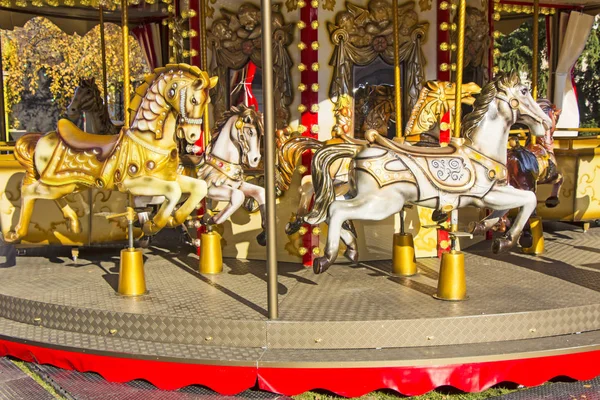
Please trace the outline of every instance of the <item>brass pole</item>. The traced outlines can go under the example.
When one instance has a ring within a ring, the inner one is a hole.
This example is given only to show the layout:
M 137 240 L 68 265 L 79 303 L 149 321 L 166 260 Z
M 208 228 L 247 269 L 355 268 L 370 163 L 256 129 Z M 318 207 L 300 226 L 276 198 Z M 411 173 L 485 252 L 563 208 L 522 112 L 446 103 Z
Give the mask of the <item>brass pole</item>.
M 539 0 L 534 0 L 533 25 L 533 44 L 532 49 L 533 53 L 532 68 L 532 96 L 535 101 L 538 97 L 538 85 L 539 43 Z
M 2 35 L 0 30 L 0 140 L 2 141 L 9 142 L 8 131 L 6 124 L 6 121 L 4 97 L 3 71 L 2 58 Z
M 200 26 L 200 59 L 201 69 L 208 71 L 208 59 L 207 28 L 207 0 L 199 0 L 200 4 L 200 14 L 199 18 Z M 209 107 L 207 106 L 204 111 L 203 121 L 204 139 L 204 150 L 208 147 L 211 139 L 210 126 L 210 118 Z
M 396 137 L 403 137 L 402 126 L 402 90 L 401 81 L 400 58 L 399 28 L 398 5 L 398 0 L 393 0 L 392 8 L 394 13 L 393 20 L 394 44 L 394 73 L 395 95 L 396 123 Z
M 100 24 L 100 32 L 101 46 L 102 68 L 102 79 L 104 95 L 103 97 L 105 106 L 108 106 L 107 95 L 108 95 L 107 86 L 107 80 L 106 57 L 106 52 L 105 33 L 104 20 L 103 9 L 102 5 L 99 6 Z
M 130 91 L 130 81 L 129 58 L 129 47 L 128 40 L 129 36 L 128 19 L 128 0 L 121 0 L 122 22 L 123 53 L 123 70 L 124 74 L 123 77 L 124 81 L 123 84 L 124 118 L 124 124 L 125 128 L 129 128 L 130 124 L 129 117 Z
M 277 273 L 276 221 L 275 171 L 275 137 L 274 108 L 273 96 L 267 95 L 264 98 L 264 149 L 265 157 L 264 161 L 265 169 L 266 207 L 267 256 L 267 279 L 268 301 L 268 319 L 278 319 L 278 296 L 277 292 L 278 280 Z M 270 94 L 274 92 L 273 81 L 272 32 L 272 13 L 270 0 L 261 0 L 262 14 L 262 21 L 270 21 L 267 23 L 263 23 L 262 40 L 263 93 Z
M 455 103 L 455 116 L 453 137 L 460 137 L 461 133 L 461 105 L 462 91 L 463 71 L 465 26 L 466 12 L 466 0 L 460 0 L 459 4 L 458 15 L 457 38 L 456 72 L 456 90 L 455 99 L 457 99 Z

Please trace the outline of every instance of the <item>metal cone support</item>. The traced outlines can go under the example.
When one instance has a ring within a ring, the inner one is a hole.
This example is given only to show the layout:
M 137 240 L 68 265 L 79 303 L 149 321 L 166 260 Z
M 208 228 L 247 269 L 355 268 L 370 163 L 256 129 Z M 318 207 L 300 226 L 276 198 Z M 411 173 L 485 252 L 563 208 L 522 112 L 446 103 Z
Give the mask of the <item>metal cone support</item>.
M 201 234 L 200 261 L 199 272 L 205 274 L 220 274 L 223 270 L 223 262 L 221 244 L 221 237 L 218 232 L 210 230 L 210 231 Z
M 417 272 L 416 259 L 415 254 L 413 237 L 411 233 L 406 233 L 405 230 L 404 209 L 400 211 L 400 219 L 401 229 L 400 233 L 395 233 L 393 240 L 392 267 L 392 272 L 394 275 L 405 276 L 414 276 Z
M 530 218 L 529 222 L 532 236 L 533 242 L 532 246 L 527 248 L 522 248 L 522 251 L 527 254 L 533 254 L 538 255 L 543 253 L 545 248 L 545 244 L 544 240 L 543 231 L 542 218 L 537 216 Z
M 456 250 L 456 241 L 458 237 L 473 237 L 470 233 L 456 232 L 458 214 L 457 216 L 457 210 L 453 210 L 451 214 L 451 221 L 449 234 L 451 241 L 451 252 L 443 253 L 441 259 L 437 291 L 433 297 L 437 299 L 451 301 L 459 301 L 467 299 L 466 286 L 466 281 L 464 253 Z

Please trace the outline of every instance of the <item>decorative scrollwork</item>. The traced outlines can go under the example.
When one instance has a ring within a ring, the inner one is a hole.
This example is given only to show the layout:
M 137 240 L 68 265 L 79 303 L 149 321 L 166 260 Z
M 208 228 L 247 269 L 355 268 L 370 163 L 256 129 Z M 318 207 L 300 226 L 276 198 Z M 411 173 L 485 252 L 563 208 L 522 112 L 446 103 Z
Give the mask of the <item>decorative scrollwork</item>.
M 222 7 L 221 12 L 222 17 L 214 21 L 208 33 L 208 42 L 212 52 L 211 74 L 218 76 L 221 83 L 212 91 L 215 121 L 230 107 L 229 100 L 229 70 L 241 69 L 250 61 L 260 67 L 262 63 L 261 47 L 262 43 L 261 13 L 258 7 L 249 3 L 243 3 L 236 13 Z M 274 88 L 276 127 L 280 129 L 288 125 L 290 115 L 289 106 L 293 99 L 291 72 L 292 62 L 287 48 L 292 40 L 293 24 L 286 24 L 283 15 L 280 11 L 281 3 L 273 3 L 272 23 L 273 37 L 274 79 Z
M 353 69 L 354 65 L 363 66 L 368 65 L 380 57 L 387 63 L 393 65 L 394 61 L 394 40 L 400 41 L 400 58 L 404 71 L 405 80 L 402 86 L 404 102 L 403 111 L 408 112 L 416 102 L 425 79 L 424 67 L 425 59 L 422 48 L 422 43 L 426 36 L 429 22 L 419 22 L 414 2 L 408 2 L 398 7 L 397 11 L 399 15 L 398 37 L 395 39 L 393 24 L 393 10 L 390 3 L 386 0 L 370 0 L 366 9 L 347 2 L 345 10 L 336 15 L 335 23 L 328 24 L 331 39 L 336 48 L 329 64 L 335 67 L 329 93 L 332 101 L 336 102 L 340 96 L 349 95 L 353 92 Z

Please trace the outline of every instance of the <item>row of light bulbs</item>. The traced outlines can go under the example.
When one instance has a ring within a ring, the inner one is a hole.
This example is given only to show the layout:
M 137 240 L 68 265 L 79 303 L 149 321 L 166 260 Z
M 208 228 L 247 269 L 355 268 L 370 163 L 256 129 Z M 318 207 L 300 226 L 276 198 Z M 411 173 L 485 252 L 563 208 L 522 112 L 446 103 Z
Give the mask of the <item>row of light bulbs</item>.
M 30 5 L 36 7 L 40 7 L 49 6 L 54 7 L 65 6 L 72 7 L 76 6 L 76 0 L 17 0 L 13 2 L 12 0 L 0 0 L 0 7 L 4 7 L 9 8 L 13 6 L 24 8 Z M 113 10 L 118 8 L 122 5 L 120 0 L 78 0 L 79 5 L 87 7 L 93 7 L 98 8 L 100 5 L 106 9 Z M 143 0 L 128 0 L 128 5 L 139 5 Z M 156 0 L 144 0 L 145 3 L 150 4 L 155 4 Z M 171 1 L 163 1 L 165 4 Z

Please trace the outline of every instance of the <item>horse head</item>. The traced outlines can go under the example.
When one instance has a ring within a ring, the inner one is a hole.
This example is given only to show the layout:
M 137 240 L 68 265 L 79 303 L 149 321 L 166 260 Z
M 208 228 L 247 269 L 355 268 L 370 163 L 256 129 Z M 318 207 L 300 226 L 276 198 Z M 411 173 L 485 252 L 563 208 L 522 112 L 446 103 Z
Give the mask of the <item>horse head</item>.
M 178 121 L 177 136 L 180 138 L 185 138 L 189 144 L 194 144 L 200 137 L 204 113 L 207 106 L 210 101 L 209 90 L 216 86 L 218 79 L 217 77 L 210 77 L 206 72 L 201 70 L 196 67 L 190 67 L 190 74 L 185 74 L 182 72 L 178 78 L 171 79 L 167 84 L 164 91 L 166 101 L 178 116 Z
M 74 122 L 80 118 L 81 118 L 83 112 L 96 111 L 99 104 L 101 107 L 103 103 L 100 92 L 95 83 L 95 78 L 86 79 L 80 78 L 79 85 L 75 90 L 71 103 L 67 107 L 67 118 Z
M 236 121 L 231 132 L 231 140 L 239 147 L 241 158 L 241 163 L 250 168 L 256 168 L 260 162 L 261 158 L 261 151 L 260 140 L 263 134 L 263 129 L 262 114 L 251 107 L 247 107 L 244 105 L 237 106 L 238 112 L 235 113 L 232 118 L 236 118 Z
M 498 92 L 495 97 L 501 100 L 498 106 L 499 112 L 504 115 L 512 115 L 512 123 L 520 123 L 526 125 L 534 136 L 544 136 L 547 130 L 552 127 L 552 121 L 549 117 L 536 102 L 533 98 L 527 86 L 521 82 L 519 75 L 514 71 L 509 74 L 501 75 L 495 81 Z

